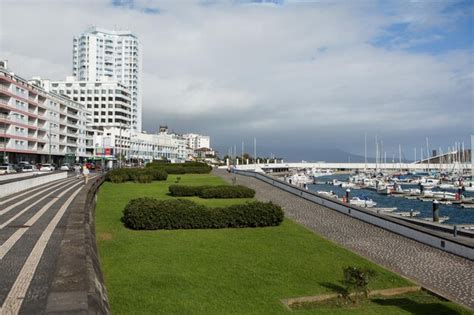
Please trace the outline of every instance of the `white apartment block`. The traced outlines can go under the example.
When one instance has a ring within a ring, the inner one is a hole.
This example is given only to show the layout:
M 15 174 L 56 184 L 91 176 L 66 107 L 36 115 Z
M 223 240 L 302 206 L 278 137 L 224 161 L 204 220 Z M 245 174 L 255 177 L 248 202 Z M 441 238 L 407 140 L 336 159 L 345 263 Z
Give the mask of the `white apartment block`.
M 6 62 L 0 62 L 0 159 L 5 158 L 5 162 L 14 163 L 22 161 L 45 163 L 51 161 L 59 163 L 67 158 L 71 162 L 84 158 L 92 157 L 93 153 L 92 138 L 88 132 L 87 127 L 89 116 L 83 105 L 55 93 L 48 92 L 39 86 L 37 81 L 28 81 L 9 71 Z
M 193 149 L 194 150 L 202 148 L 210 148 L 210 137 L 197 134 L 189 133 L 190 134 L 186 134 L 182 135 L 185 140 L 186 140 L 187 144 L 187 146 Z
M 98 156 L 102 156 L 106 158 L 116 158 L 120 156 L 124 160 L 138 160 L 146 162 L 150 162 L 154 160 L 167 159 L 174 163 L 184 162 L 188 158 L 186 148 L 186 143 L 184 139 L 174 134 L 170 134 L 161 132 L 157 134 L 138 133 L 131 130 L 127 131 L 117 128 L 109 128 L 104 130 L 103 134 L 97 134 L 94 138 L 94 146 Z
M 115 128 L 130 129 L 132 122 L 132 116 L 131 97 L 129 89 L 119 82 L 111 80 L 107 78 L 102 81 L 80 81 L 73 77 L 67 77 L 65 81 L 59 81 L 41 80 L 41 83 L 45 90 L 54 92 L 65 96 L 76 102 L 83 104 L 86 109 L 90 112 L 91 116 L 90 127 L 95 130 L 103 130 L 107 128 Z
M 141 133 L 142 127 L 142 110 L 141 77 L 142 68 L 141 61 L 141 47 L 137 37 L 129 31 L 112 31 L 96 27 L 92 27 L 79 36 L 74 37 L 73 42 L 73 74 L 79 81 L 101 81 L 105 77 L 121 82 L 131 90 L 131 106 L 132 110 L 131 119 L 132 129 Z

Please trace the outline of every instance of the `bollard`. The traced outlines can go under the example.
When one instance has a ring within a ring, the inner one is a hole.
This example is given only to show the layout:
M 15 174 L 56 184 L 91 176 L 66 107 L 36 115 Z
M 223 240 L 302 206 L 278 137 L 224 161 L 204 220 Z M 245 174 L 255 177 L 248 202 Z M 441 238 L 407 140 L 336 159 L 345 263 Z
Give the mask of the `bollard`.
M 456 237 L 457 237 L 458 232 L 457 225 L 454 225 L 453 228 L 453 236 Z
M 350 189 L 348 187 L 346 190 L 346 203 L 350 203 L 349 202 Z
M 439 222 L 439 202 L 436 200 L 434 200 L 433 203 L 432 212 L 433 210 L 433 222 Z

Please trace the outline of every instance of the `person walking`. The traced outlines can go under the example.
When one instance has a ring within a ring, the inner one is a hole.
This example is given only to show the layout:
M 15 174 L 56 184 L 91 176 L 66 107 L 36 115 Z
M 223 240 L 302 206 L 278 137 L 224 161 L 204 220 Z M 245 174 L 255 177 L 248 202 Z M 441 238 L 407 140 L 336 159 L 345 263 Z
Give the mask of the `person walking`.
M 85 164 L 83 167 L 82 173 L 84 178 L 84 184 L 87 185 L 88 181 L 89 170 Z

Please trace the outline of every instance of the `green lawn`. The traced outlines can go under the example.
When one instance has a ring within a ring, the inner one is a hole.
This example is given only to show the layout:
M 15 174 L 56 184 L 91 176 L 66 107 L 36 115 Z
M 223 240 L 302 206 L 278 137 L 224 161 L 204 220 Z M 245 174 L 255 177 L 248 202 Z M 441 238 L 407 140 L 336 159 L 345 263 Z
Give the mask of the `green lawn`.
M 371 288 L 376 289 L 411 285 L 408 281 L 314 234 L 303 227 L 287 219 L 279 227 L 208 230 L 137 231 L 125 229 L 120 220 L 123 208 L 129 200 L 141 196 L 160 198 L 174 198 L 167 195 L 167 187 L 175 181 L 176 176 L 170 176 L 166 182 L 154 182 L 150 184 L 136 184 L 131 182 L 120 184 L 105 183 L 100 189 L 96 211 L 96 223 L 99 251 L 113 314 L 273 314 L 288 313 L 279 300 L 285 298 L 329 293 L 342 277 L 342 268 L 349 265 L 368 266 L 376 270 L 378 275 Z M 310 313 L 333 314 L 338 313 L 371 314 L 409 314 L 413 309 L 387 303 L 367 306 L 362 309 L 340 310 L 326 309 L 295 311 L 304 314 Z M 181 184 L 212 185 L 224 184 L 223 179 L 210 175 L 181 175 Z M 227 205 L 247 200 L 208 200 L 192 197 L 197 202 L 212 206 Z M 456 305 L 435 299 L 434 310 L 455 310 Z M 424 304 L 415 301 L 414 308 L 424 309 Z

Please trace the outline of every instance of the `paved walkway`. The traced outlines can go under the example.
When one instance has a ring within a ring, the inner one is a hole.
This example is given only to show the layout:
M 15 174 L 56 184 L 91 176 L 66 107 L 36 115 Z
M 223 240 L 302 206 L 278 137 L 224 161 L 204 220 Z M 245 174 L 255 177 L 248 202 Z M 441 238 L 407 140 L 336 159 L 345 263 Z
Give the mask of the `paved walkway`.
M 69 177 L 34 188 L 30 190 L 0 199 L 0 314 L 35 314 L 44 313 L 55 270 L 60 248 L 71 203 L 84 186 L 82 180 L 74 177 Z
M 350 217 L 311 202 L 274 187 L 257 179 L 239 175 L 235 175 L 238 183 L 256 190 L 258 199 L 264 201 L 272 201 L 283 207 L 286 216 L 303 225 L 316 233 L 377 263 L 418 283 L 423 286 L 456 302 L 474 309 L 474 262 L 442 251 Z M 213 172 L 230 182 L 234 175 L 222 170 L 217 170 Z

